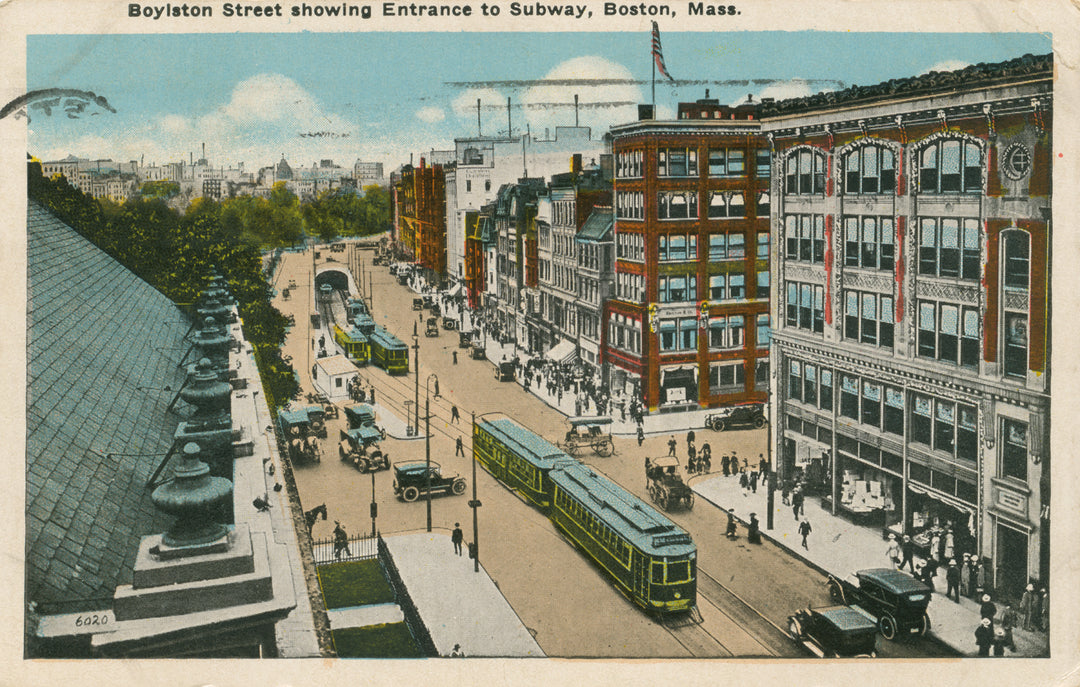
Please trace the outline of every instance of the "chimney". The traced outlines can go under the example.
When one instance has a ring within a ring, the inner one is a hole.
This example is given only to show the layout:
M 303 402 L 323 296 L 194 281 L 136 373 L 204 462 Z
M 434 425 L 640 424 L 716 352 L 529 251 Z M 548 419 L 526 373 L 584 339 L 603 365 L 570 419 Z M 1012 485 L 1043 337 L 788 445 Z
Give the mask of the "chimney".
M 707 87 L 705 90 L 705 99 L 708 99 L 709 97 L 709 90 Z
M 573 154 L 571 158 L 570 172 L 576 175 L 581 173 L 582 169 L 582 156 L 579 152 L 578 154 Z
M 638 117 L 640 121 L 650 120 L 654 119 L 654 110 L 652 104 L 638 104 Z

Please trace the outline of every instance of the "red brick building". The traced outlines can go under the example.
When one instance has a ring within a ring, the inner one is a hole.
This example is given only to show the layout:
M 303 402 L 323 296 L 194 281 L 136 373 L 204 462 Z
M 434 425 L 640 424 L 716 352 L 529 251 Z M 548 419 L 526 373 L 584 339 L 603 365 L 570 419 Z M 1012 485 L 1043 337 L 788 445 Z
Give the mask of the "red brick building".
M 650 410 L 676 410 L 765 401 L 768 397 L 769 277 L 768 253 L 770 153 L 752 104 L 731 108 L 708 99 L 680 106 L 677 121 L 643 120 L 613 127 L 615 235 L 615 296 L 605 306 L 605 360 L 611 364 L 613 388 L 632 390 Z
M 407 166 L 402 170 L 400 180 L 395 184 L 397 216 L 397 238 L 416 264 L 436 275 L 445 275 L 446 265 L 445 184 L 443 170 L 440 165 L 427 166 L 422 157 L 418 168 Z

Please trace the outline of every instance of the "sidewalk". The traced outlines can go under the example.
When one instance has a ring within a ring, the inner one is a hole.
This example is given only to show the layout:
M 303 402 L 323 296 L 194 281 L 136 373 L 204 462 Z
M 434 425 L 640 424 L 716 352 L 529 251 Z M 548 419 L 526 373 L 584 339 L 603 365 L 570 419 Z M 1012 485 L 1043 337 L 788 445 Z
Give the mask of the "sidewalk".
M 799 521 L 795 519 L 791 507 L 783 505 L 779 490 L 774 496 L 774 529 L 767 530 L 767 487 L 760 485 L 757 492 L 744 496 L 736 478 L 713 473 L 691 479 L 691 487 L 697 494 L 722 510 L 730 512 L 745 525 L 751 512 L 758 514 L 762 535 L 822 572 L 839 577 L 847 577 L 858 570 L 892 566 L 886 557 L 887 542 L 883 540 L 880 528 L 858 526 L 823 509 L 817 497 L 808 497 L 804 503 L 804 512 L 813 529 L 808 539 L 808 549 L 803 549 L 797 530 Z M 977 654 L 973 631 L 980 623 L 979 604 L 967 598 L 961 598 L 959 605 L 942 593 L 946 589 L 943 570 L 935 580 L 935 591 L 928 609 L 931 622 L 930 634 L 963 655 L 972 656 Z M 1024 631 L 1018 628 L 1013 633 L 1018 652 L 1005 655 L 1031 657 L 1050 655 L 1046 633 Z
M 386 545 L 413 602 L 440 656 L 449 656 L 457 644 L 467 657 L 544 657 L 544 653 L 481 565 L 479 572 L 474 572 L 474 562 L 465 555 L 456 556 L 448 532 L 419 532 L 385 537 Z
M 404 621 L 404 616 L 399 606 L 390 602 L 389 604 L 377 604 L 336 609 L 328 609 L 327 612 L 332 630 L 365 627 L 373 625 L 398 623 Z

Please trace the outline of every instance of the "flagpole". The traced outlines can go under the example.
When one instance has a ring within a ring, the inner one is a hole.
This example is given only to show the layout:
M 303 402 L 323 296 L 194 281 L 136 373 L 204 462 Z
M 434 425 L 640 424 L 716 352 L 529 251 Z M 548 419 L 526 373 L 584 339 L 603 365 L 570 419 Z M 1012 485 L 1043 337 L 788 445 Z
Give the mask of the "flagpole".
M 652 72 L 652 78 L 651 82 L 653 115 L 655 119 L 656 114 L 655 111 L 655 84 L 656 62 L 655 52 L 651 52 Z

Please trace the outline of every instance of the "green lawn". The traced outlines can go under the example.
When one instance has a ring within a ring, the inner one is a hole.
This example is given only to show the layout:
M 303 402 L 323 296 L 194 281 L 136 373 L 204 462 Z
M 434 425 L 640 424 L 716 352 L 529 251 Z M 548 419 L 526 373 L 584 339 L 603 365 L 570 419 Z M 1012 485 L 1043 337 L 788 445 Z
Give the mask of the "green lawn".
M 390 603 L 394 601 L 394 595 L 377 559 L 337 563 L 317 567 L 320 584 L 327 609 L 332 609 L 373 604 Z
M 338 658 L 420 658 L 424 657 L 404 622 L 383 624 L 359 628 L 350 628 L 333 631 L 333 638 Z

